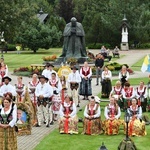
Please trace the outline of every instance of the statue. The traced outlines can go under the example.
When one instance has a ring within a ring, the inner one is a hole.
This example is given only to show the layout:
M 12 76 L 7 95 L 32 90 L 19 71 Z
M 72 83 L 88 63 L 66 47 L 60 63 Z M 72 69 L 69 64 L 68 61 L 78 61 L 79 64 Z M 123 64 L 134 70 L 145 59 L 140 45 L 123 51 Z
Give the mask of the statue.
M 64 30 L 63 37 L 64 35 L 63 51 L 61 56 L 59 57 L 66 57 L 64 58 L 74 57 L 76 58 L 87 57 L 87 55 L 85 45 L 85 37 L 84 39 L 85 35 L 84 30 L 81 23 L 77 22 L 76 18 L 74 16 L 72 19 L 71 17 L 71 22 L 67 24 Z

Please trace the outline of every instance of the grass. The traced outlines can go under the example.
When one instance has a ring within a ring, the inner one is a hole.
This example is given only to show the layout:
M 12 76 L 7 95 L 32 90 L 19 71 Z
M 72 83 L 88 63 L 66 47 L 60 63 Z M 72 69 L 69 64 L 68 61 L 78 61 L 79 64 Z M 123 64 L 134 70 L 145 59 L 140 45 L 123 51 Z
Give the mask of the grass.
M 116 150 L 120 143 L 125 137 L 123 129 L 123 126 L 120 127 L 120 131 L 119 135 L 113 136 L 104 135 L 104 134 L 93 136 L 85 135 L 81 134 L 82 132 L 82 124 L 80 123 L 78 124 L 79 128 L 79 133 L 78 135 L 74 135 L 60 134 L 59 133 L 58 129 L 56 129 L 47 136 L 36 146 L 35 150 L 50 150 L 48 149 L 55 150 L 86 150 L 84 149 L 91 150 L 98 150 L 103 142 L 104 142 L 108 150 Z M 138 149 L 139 150 L 146 150 L 150 149 L 149 138 L 150 140 L 150 126 L 146 126 L 147 135 L 143 137 L 133 137 L 131 138 L 134 142 Z M 102 120 L 104 120 L 104 107 L 107 103 L 106 102 L 102 102 L 101 104 L 101 108 Z M 83 119 L 83 110 L 78 113 L 78 117 L 82 117 Z M 121 117 L 123 120 L 124 113 L 122 113 L 122 117 Z M 149 114 L 147 113 L 146 113 L 147 115 Z
M 21 54 L 16 54 L 16 52 L 7 53 L 5 54 L 4 52 L 4 56 L 5 62 L 8 66 L 9 67 L 9 71 L 13 71 L 15 69 L 22 67 L 26 67 L 31 65 L 32 64 L 42 64 L 43 62 L 42 57 L 45 56 L 54 55 L 54 54 L 58 56 L 61 54 L 61 50 L 63 49 L 60 48 L 52 48 L 48 50 L 40 50 L 36 52 L 38 53 L 34 53 L 31 51 L 22 51 Z
M 142 65 L 145 57 L 143 57 L 143 58 L 139 60 L 134 64 L 131 66 L 131 69 L 135 71 L 140 71 Z

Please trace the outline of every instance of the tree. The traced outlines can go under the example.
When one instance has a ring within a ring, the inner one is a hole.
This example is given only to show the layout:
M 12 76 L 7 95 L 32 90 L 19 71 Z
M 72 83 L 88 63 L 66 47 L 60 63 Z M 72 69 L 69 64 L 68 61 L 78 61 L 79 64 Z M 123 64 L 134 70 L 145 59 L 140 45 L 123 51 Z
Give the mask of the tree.
M 52 26 L 40 23 L 39 22 L 40 21 L 36 20 L 37 19 L 33 20 L 32 24 L 28 24 L 24 22 L 21 25 L 23 32 L 19 32 L 17 37 L 15 39 L 16 42 L 22 44 L 35 52 L 40 48 L 49 49 L 50 47 L 55 45 L 59 43 L 60 41 L 61 35 L 62 37 L 62 32 L 57 29 L 56 26 Z

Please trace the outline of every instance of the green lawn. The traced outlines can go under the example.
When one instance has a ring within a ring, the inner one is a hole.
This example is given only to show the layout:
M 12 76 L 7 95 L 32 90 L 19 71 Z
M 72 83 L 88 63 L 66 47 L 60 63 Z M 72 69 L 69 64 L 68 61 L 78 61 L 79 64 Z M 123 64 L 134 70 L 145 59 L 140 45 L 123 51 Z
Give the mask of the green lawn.
M 141 69 L 141 67 L 143 63 L 145 57 L 144 57 L 131 66 L 131 69 L 135 71 L 140 71 Z
M 105 134 L 98 135 L 96 136 L 82 135 L 82 125 L 83 124 L 79 123 L 79 134 L 77 135 L 73 135 L 59 134 L 59 133 L 58 129 L 56 129 L 47 136 L 36 146 L 35 150 L 58 150 L 86 150 L 98 150 L 102 143 L 103 142 L 104 142 L 108 150 L 117 150 L 117 148 L 119 144 L 125 137 L 124 133 L 123 132 L 123 126 L 120 127 L 120 131 L 119 135 L 113 136 L 103 135 Z M 139 150 L 148 150 L 150 149 L 150 145 L 149 141 L 150 137 L 150 125 L 148 126 L 146 126 L 147 135 L 143 137 L 132 137 L 132 139 Z M 106 102 L 102 102 L 101 104 L 101 108 L 102 120 L 104 120 L 104 107 L 107 103 Z M 78 116 L 83 118 L 83 110 L 78 113 Z M 122 113 L 122 118 L 123 120 L 124 113 Z M 146 114 L 150 115 L 147 113 L 146 113 Z
M 5 64 L 6 63 L 8 65 L 9 71 L 12 71 L 17 68 L 22 67 L 26 67 L 31 65 L 32 64 L 42 64 L 43 62 L 42 57 L 45 56 L 54 55 L 54 54 L 58 56 L 61 54 L 62 49 L 60 48 L 52 48 L 48 50 L 40 50 L 36 52 L 38 53 L 34 53 L 31 51 L 22 51 L 21 54 L 16 54 L 16 52 L 6 53 L 6 54 L 4 53 Z

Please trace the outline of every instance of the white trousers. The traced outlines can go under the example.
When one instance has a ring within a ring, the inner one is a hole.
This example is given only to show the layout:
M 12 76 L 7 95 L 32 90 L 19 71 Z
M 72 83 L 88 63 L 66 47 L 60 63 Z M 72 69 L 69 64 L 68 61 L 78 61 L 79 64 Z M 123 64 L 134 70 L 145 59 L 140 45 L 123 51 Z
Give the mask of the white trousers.
M 38 125 L 41 125 L 42 122 L 45 118 L 46 124 L 47 126 L 49 123 L 49 112 L 48 105 L 47 103 L 46 107 L 43 105 L 37 106 L 37 115 L 38 121 Z M 43 117 L 43 115 L 44 115 L 44 116 Z

